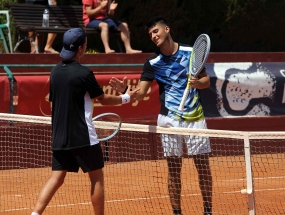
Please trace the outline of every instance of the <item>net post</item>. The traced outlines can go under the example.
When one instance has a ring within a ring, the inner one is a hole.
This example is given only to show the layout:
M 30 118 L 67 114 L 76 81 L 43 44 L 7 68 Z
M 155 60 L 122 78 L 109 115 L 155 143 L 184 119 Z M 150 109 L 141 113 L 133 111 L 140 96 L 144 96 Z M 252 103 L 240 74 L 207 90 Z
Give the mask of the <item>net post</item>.
M 246 177 L 247 183 L 246 194 L 248 194 L 248 195 L 249 215 L 255 215 L 255 211 L 254 198 L 252 177 L 251 160 L 250 145 L 249 136 L 248 132 L 245 132 L 244 135 L 244 151 L 245 155 L 246 171 Z

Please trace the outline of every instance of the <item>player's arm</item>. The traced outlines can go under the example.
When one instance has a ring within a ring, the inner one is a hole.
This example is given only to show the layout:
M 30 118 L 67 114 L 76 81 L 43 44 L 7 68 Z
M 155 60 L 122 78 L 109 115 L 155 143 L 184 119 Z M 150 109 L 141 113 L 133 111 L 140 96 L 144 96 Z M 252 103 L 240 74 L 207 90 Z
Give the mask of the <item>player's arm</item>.
M 103 90 L 99 84 L 98 83 L 92 71 L 90 69 L 85 79 L 84 80 L 86 89 L 89 94 L 91 99 L 96 99 L 100 103 L 103 105 L 116 105 L 128 103 L 135 100 L 136 96 L 136 95 L 139 91 L 139 88 L 132 91 L 130 86 L 128 87 L 125 93 L 119 96 L 105 94 Z
M 140 81 L 138 85 L 139 90 L 140 89 L 138 93 L 136 95 L 136 100 L 139 101 L 143 100 L 143 99 L 147 93 L 152 83 L 151 81 Z
M 103 105 L 116 105 L 128 103 L 135 100 L 137 95 L 140 90 L 139 88 L 135 89 L 136 90 L 131 90 L 131 88 L 129 85 L 128 88 L 125 94 L 119 96 L 109 95 L 104 93 L 97 97 L 94 97 Z
M 199 89 L 204 89 L 209 87 L 210 85 L 210 79 L 206 72 L 206 69 L 203 70 L 205 71 L 203 71 L 199 74 L 197 78 L 196 79 L 193 75 L 193 77 L 191 77 L 190 84 L 191 82 L 191 87 Z
M 143 99 L 147 93 L 154 79 L 154 72 L 148 61 L 144 65 L 143 72 L 141 76 L 140 81 L 137 88 L 139 88 L 140 89 L 136 95 L 136 100 L 140 101 L 143 100 Z M 109 82 L 109 83 L 113 89 L 117 91 L 118 92 L 124 93 L 126 91 L 127 87 L 127 77 L 124 77 L 123 80 L 120 80 L 114 77 L 113 76 Z
M 109 83 L 112 87 L 112 88 L 118 92 L 125 93 L 128 87 L 127 84 L 127 77 L 124 77 L 123 80 L 120 80 L 114 77 L 113 76 L 109 82 Z M 140 81 L 137 88 L 132 90 L 136 90 L 139 89 L 138 94 L 137 92 L 136 97 L 135 99 L 139 101 L 143 100 L 143 99 L 147 93 L 149 88 L 150 88 L 152 82 L 150 81 Z

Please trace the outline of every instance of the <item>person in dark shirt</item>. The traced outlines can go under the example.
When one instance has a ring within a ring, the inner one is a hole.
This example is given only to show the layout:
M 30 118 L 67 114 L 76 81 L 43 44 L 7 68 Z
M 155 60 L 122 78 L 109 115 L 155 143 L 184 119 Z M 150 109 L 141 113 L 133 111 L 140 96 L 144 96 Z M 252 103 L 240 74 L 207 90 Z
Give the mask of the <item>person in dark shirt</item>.
M 66 176 L 67 172 L 78 172 L 79 168 L 88 173 L 91 184 L 91 201 L 96 215 L 104 215 L 104 182 L 102 169 L 104 165 L 102 151 L 92 122 L 93 108 L 93 99 L 97 99 L 102 105 L 117 105 L 127 103 L 134 100 L 138 90 L 128 90 L 125 94 L 118 96 L 104 94 L 92 71 L 80 64 L 80 59 L 84 54 L 87 44 L 87 38 L 83 29 L 79 28 L 73 28 L 64 33 L 63 39 L 63 47 L 60 55 L 63 59 L 52 70 L 50 76 L 50 92 L 49 99 L 52 104 L 52 174 L 50 178 L 43 187 L 40 193 L 34 209 L 32 215 L 41 215 L 57 190 L 63 183 Z

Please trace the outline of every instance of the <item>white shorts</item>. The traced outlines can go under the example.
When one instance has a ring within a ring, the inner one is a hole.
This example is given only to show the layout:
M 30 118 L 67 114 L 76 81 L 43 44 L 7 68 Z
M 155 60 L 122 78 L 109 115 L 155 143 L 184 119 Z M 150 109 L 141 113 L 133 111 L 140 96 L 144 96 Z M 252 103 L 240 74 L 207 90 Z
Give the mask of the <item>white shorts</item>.
M 162 147 L 163 147 L 164 152 L 164 156 L 168 157 L 169 156 L 182 156 L 183 154 L 183 140 L 186 144 L 186 146 L 188 155 L 194 155 L 207 153 L 211 152 L 210 141 L 208 137 L 192 136 L 181 135 L 165 134 L 161 134 Z M 207 127 L 205 119 L 195 122 L 181 122 L 163 115 L 159 114 L 158 116 L 157 125 L 163 127 L 177 127 L 197 129 L 207 129 Z

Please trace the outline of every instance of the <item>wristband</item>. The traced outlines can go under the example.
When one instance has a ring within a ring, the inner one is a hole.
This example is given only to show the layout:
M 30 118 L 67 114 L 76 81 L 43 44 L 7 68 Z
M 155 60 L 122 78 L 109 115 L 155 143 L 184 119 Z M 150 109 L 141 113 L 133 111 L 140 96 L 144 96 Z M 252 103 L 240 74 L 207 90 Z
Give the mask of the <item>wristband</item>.
M 119 95 L 122 97 L 122 104 L 125 104 L 130 102 L 130 95 L 128 94 Z

